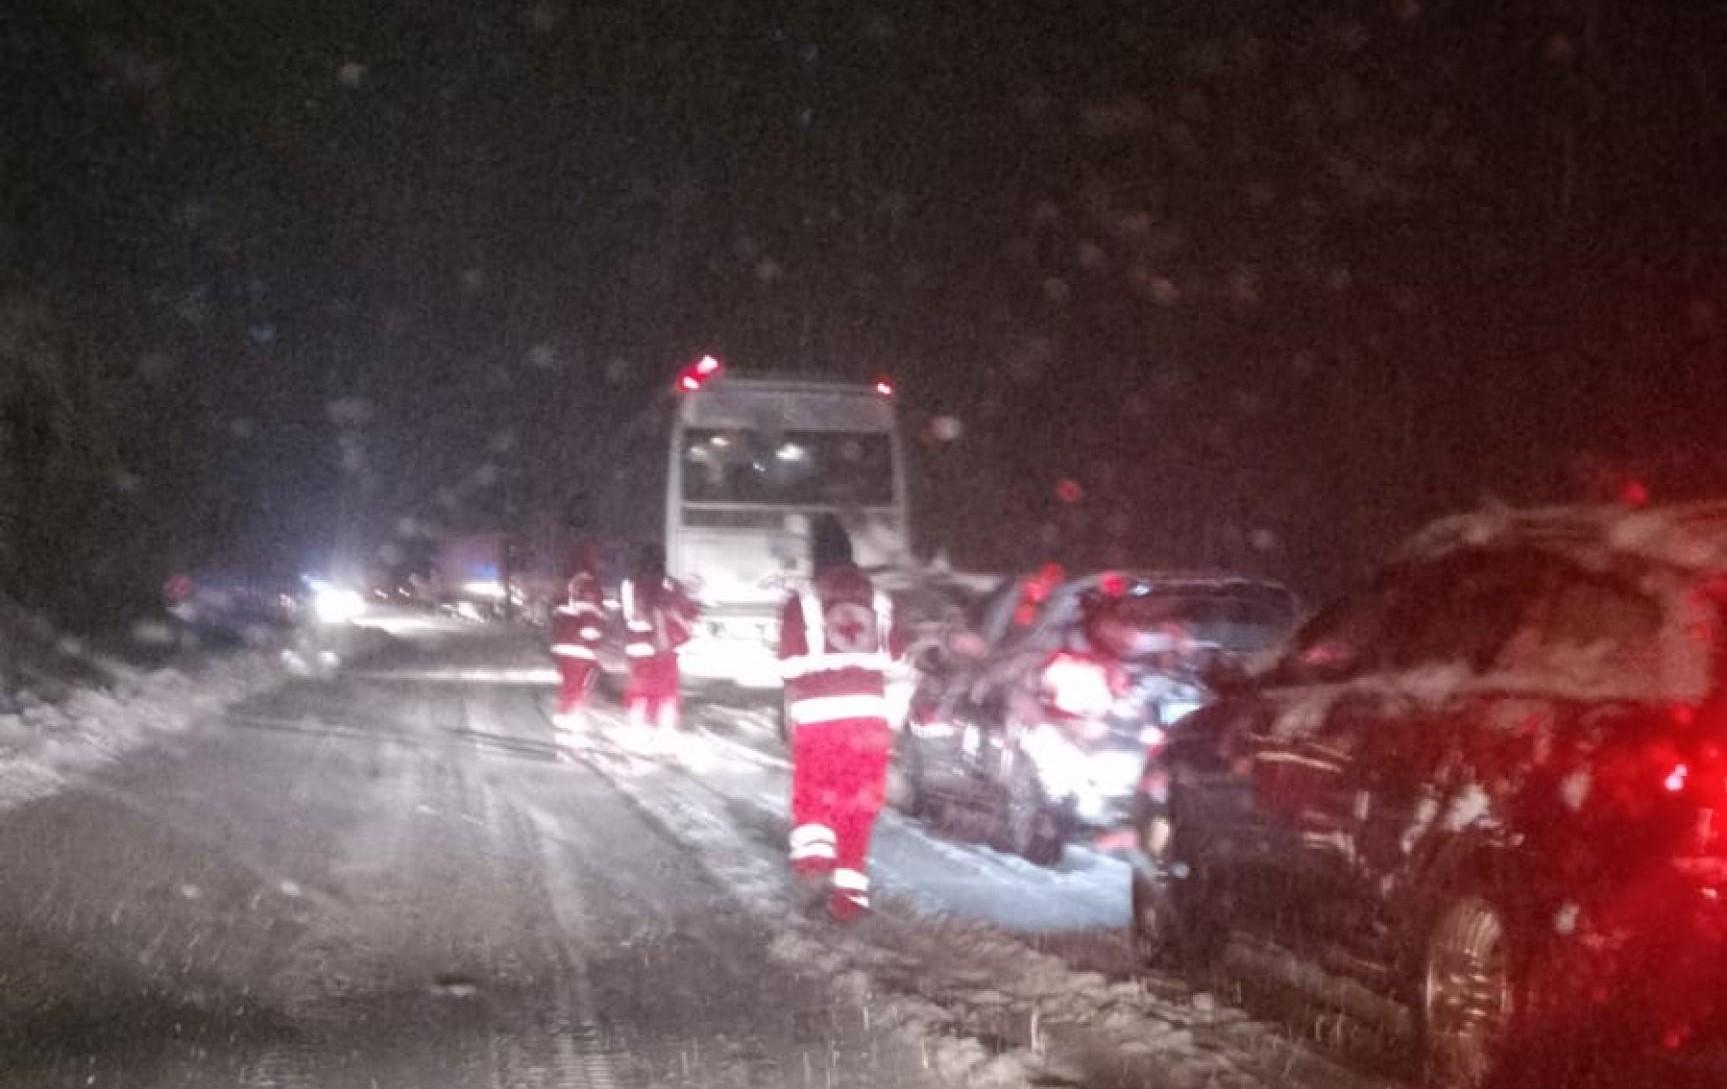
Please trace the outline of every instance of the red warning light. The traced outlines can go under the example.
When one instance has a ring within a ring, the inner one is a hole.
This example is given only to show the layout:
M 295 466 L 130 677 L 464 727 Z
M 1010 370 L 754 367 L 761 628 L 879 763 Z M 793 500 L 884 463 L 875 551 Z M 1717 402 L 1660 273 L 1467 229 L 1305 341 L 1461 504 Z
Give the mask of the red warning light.
M 1619 497 L 1622 504 L 1629 507 L 1636 508 L 1644 507 L 1649 502 L 1649 491 L 1647 486 L 1642 480 L 1631 479 L 1624 482 L 1619 489 Z
M 1062 503 L 1072 505 L 1081 502 L 1084 497 L 1084 489 L 1080 483 L 1070 478 L 1060 480 L 1056 486 L 1056 496 Z
M 706 382 L 722 373 L 724 368 L 722 363 L 712 355 L 704 355 L 700 360 L 680 370 L 675 386 L 681 392 L 694 392 L 699 390 Z
M 895 387 L 893 382 L 884 376 L 876 380 L 874 384 L 874 389 L 877 394 L 884 397 L 892 397 L 895 393 Z

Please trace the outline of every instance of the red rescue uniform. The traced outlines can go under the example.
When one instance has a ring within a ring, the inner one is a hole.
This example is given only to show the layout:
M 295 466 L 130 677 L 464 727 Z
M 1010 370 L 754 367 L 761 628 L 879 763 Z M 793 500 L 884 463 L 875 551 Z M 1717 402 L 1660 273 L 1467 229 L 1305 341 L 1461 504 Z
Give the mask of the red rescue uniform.
M 838 914 L 860 913 L 869 907 L 868 853 L 873 826 L 882 805 L 892 744 L 885 695 L 885 672 L 896 641 L 890 601 L 858 567 L 846 563 L 822 570 L 807 588 L 788 598 L 781 614 L 780 654 L 793 756 L 791 863 L 800 874 L 831 873 L 833 910 Z
M 561 681 L 557 712 L 553 722 L 560 727 L 577 726 L 598 669 L 598 651 L 603 637 L 605 617 L 602 586 L 599 577 L 590 570 L 580 570 L 569 580 L 566 600 L 554 610 L 551 625 L 551 651 L 557 663 Z
M 688 640 L 699 609 L 677 581 L 665 576 L 655 584 L 639 585 L 636 580 L 626 580 L 621 589 L 621 604 L 626 627 L 625 651 L 630 665 L 630 680 L 625 700 L 631 723 L 673 729 L 679 727 L 680 691 L 677 651 Z

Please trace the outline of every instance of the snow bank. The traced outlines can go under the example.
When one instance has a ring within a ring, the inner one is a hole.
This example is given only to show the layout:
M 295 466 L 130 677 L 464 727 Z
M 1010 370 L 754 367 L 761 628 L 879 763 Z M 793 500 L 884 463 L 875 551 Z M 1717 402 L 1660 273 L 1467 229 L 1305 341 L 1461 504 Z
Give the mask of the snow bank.
M 246 651 L 177 668 L 142 670 L 90 652 L 76 640 L 55 635 L 46 622 L 0 603 L 0 810 L 55 792 L 71 778 L 115 760 L 160 735 L 183 730 L 194 721 L 281 679 L 277 654 L 264 650 Z

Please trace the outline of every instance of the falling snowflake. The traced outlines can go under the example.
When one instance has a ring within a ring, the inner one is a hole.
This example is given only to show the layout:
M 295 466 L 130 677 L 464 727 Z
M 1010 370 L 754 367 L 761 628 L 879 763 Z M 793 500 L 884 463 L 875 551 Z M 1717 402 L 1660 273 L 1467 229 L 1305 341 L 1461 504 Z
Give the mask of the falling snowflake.
M 257 428 L 255 421 L 251 418 L 242 416 L 232 419 L 227 426 L 231 436 L 237 439 L 245 440 L 253 438 L 256 434 Z
M 190 290 L 183 294 L 174 307 L 174 313 L 182 320 L 194 325 L 201 324 L 207 316 L 208 310 L 207 291 L 201 287 Z
M 527 22 L 534 30 L 544 33 L 555 29 L 564 19 L 568 13 L 567 5 L 551 0 L 539 0 L 529 6 L 526 15 Z
M 964 428 L 960 419 L 953 416 L 944 415 L 935 417 L 931 420 L 929 429 L 932 437 L 941 442 L 956 442 L 962 437 Z
M 333 423 L 339 426 L 361 426 L 372 420 L 373 411 L 371 403 L 364 398 L 354 397 L 345 397 L 328 403 L 326 407 L 326 417 Z
M 528 351 L 525 358 L 527 365 L 536 369 L 544 370 L 553 368 L 557 362 L 557 356 L 554 348 L 549 344 L 543 342 L 533 345 Z
M 339 444 L 340 454 L 340 463 L 344 472 L 351 474 L 357 474 L 365 468 L 366 462 L 365 452 L 358 442 L 345 435 Z
M 354 61 L 348 61 L 339 66 L 337 70 L 337 79 L 344 86 L 351 88 L 358 88 L 366 76 L 366 66 Z
M 764 284 L 771 284 L 780 279 L 784 272 L 783 266 L 771 257 L 765 257 L 756 263 L 754 273 L 757 280 Z

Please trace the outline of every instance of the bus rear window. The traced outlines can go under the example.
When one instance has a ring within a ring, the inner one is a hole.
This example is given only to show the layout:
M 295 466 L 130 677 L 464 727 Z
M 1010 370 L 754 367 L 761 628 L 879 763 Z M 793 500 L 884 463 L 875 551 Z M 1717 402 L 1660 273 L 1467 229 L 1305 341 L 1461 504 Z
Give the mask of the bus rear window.
M 775 434 L 739 429 L 692 429 L 685 432 L 683 447 L 683 499 L 689 502 L 775 505 L 884 506 L 895 502 L 894 466 L 890 436 L 886 433 L 822 432 L 791 431 Z

